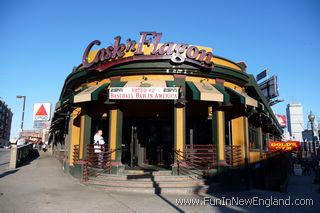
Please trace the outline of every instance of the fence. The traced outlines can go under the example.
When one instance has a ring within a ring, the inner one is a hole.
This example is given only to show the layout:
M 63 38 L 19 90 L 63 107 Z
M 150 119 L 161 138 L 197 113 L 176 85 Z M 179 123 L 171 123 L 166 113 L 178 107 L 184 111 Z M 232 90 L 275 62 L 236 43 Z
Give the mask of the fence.
M 30 144 L 22 145 L 23 146 L 12 145 L 11 151 L 10 164 L 10 168 L 15 168 L 22 165 L 28 161 L 29 161 L 39 156 L 39 154 L 37 150 L 35 149 L 33 149 L 33 145 L 31 142 Z

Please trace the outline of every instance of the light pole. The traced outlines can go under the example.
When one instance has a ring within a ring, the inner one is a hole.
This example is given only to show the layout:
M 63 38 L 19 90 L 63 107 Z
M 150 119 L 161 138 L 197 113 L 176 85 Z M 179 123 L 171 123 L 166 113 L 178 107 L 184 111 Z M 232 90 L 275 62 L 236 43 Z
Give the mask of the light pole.
M 24 116 L 25 108 L 26 96 L 17 95 L 16 98 L 23 98 L 23 105 L 22 118 L 21 122 L 20 137 L 23 130 L 24 120 Z
M 312 139 L 313 154 L 316 155 L 316 148 L 315 143 L 314 128 L 314 124 L 315 116 L 310 110 L 310 114 L 308 116 L 309 122 L 311 123 Z

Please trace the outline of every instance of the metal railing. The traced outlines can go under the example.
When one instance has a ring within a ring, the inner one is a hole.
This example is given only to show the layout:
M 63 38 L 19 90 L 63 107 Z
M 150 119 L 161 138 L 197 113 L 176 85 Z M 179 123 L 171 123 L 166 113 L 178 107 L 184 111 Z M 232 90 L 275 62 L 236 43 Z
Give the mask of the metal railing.
M 104 173 L 111 173 L 111 168 L 112 166 L 111 161 L 111 154 L 117 150 L 109 150 L 106 145 L 96 145 L 90 144 L 86 146 L 86 159 L 82 161 L 78 160 L 78 163 L 83 164 L 83 181 L 88 181 L 90 176 L 91 177 L 96 177 Z
M 190 175 L 194 174 L 199 178 L 203 178 L 209 174 L 208 172 L 212 169 L 217 168 L 218 164 L 217 159 L 217 154 L 216 146 L 211 144 L 205 145 L 186 145 L 185 153 L 179 150 L 174 150 L 175 157 L 177 165 L 177 171 L 178 175 Z M 242 162 L 241 152 L 241 146 L 226 146 L 225 148 L 226 160 L 227 166 L 232 167 L 236 167 L 240 166 Z
M 241 146 L 239 145 L 234 145 L 232 146 L 227 146 L 225 147 L 226 159 L 226 163 L 232 167 L 237 167 L 241 166 L 243 160 L 242 159 L 242 153 Z
M 198 178 L 202 178 L 207 175 L 208 171 L 216 166 L 216 149 L 214 145 L 208 145 L 188 145 L 186 146 L 186 150 L 187 151 L 183 152 L 179 150 L 174 150 L 175 157 L 177 165 L 177 171 L 178 175 L 194 175 Z
M 73 164 L 77 164 L 79 160 L 80 152 L 80 146 L 78 145 L 74 145 L 73 152 Z

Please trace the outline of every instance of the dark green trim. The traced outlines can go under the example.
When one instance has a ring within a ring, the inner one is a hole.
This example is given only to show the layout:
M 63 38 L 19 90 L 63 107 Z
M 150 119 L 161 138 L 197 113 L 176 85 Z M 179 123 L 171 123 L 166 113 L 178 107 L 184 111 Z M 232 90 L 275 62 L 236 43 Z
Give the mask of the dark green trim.
M 266 137 L 266 150 L 264 151 L 269 151 L 269 143 L 270 137 L 270 133 L 265 133 Z
M 127 82 L 128 81 L 121 82 L 123 81 L 115 81 L 111 83 L 111 86 L 114 87 L 124 87 Z
M 213 111 L 212 114 L 212 122 L 213 144 L 216 145 L 216 153 L 217 159 L 216 159 L 218 162 L 219 158 L 219 142 L 218 144 L 219 140 L 219 132 L 218 117 L 216 111 Z
M 200 100 L 200 92 L 195 85 L 191 82 L 187 81 L 186 83 L 189 88 L 191 89 L 192 93 L 192 99 L 195 100 Z
M 91 143 L 91 130 L 92 118 L 90 114 L 89 107 L 87 106 L 85 106 L 84 111 L 85 114 L 83 115 L 84 117 L 84 122 L 83 129 L 80 131 L 84 131 L 83 144 L 83 158 L 81 159 L 86 159 L 86 146 Z
M 174 81 L 166 81 L 166 86 L 169 87 L 176 87 L 176 85 Z
M 244 143 L 245 159 L 245 164 L 248 165 L 250 161 L 250 151 L 248 146 L 249 146 L 248 136 L 249 137 L 247 134 L 248 132 L 248 128 L 246 120 L 247 119 L 245 115 L 243 117 L 244 136 Z
M 110 83 L 106 83 L 102 85 L 92 93 L 91 94 L 91 99 L 94 100 L 98 100 L 99 94 L 101 91 L 110 85 Z
M 236 96 L 240 101 L 240 105 L 241 104 L 245 105 L 246 103 L 245 97 L 241 95 L 241 94 L 234 90 L 230 88 L 226 87 L 225 86 L 226 91 L 232 96 Z
M 121 110 L 119 109 L 117 110 L 117 114 L 116 137 L 116 147 L 117 151 L 116 152 L 116 162 L 121 162 L 122 148 L 122 140 L 123 118 L 123 114 Z
M 262 146 L 263 140 L 262 136 L 263 138 L 262 128 L 260 127 L 257 128 L 258 134 L 258 142 L 259 146 L 260 158 L 261 161 L 262 157 L 262 148 L 263 144 Z
M 225 90 L 225 87 L 223 85 L 217 84 L 212 84 L 212 86 L 214 86 L 217 90 L 223 94 L 224 98 L 224 102 L 226 103 L 230 103 L 230 97 L 229 92 L 228 94 Z

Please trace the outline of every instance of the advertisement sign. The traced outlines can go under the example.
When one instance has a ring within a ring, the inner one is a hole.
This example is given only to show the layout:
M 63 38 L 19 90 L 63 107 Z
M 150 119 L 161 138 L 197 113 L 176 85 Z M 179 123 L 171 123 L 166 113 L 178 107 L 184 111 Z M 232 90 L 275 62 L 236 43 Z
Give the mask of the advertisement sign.
M 278 85 L 277 76 L 273 76 L 268 79 L 260 84 L 259 83 L 259 88 L 260 88 L 263 94 L 268 100 L 279 96 L 278 87 Z
M 179 88 L 177 87 L 111 87 L 109 90 L 109 99 L 129 99 L 152 100 L 177 100 L 179 97 Z
M 286 127 L 286 116 L 285 115 L 281 115 L 277 114 L 275 115 L 281 127 L 284 128 Z
M 298 141 L 285 141 L 287 142 L 279 141 L 269 141 L 269 149 L 271 152 L 280 151 L 295 151 L 299 149 L 300 149 L 300 142 Z
M 50 120 L 51 108 L 51 104 L 49 103 L 38 103 L 34 104 L 33 116 L 33 120 L 36 121 L 46 121 Z
M 34 123 L 33 128 L 36 129 L 49 129 L 50 125 L 50 122 L 48 121 L 35 120 Z
M 256 76 L 256 81 L 258 81 L 268 76 L 268 70 L 266 69 L 260 73 Z

